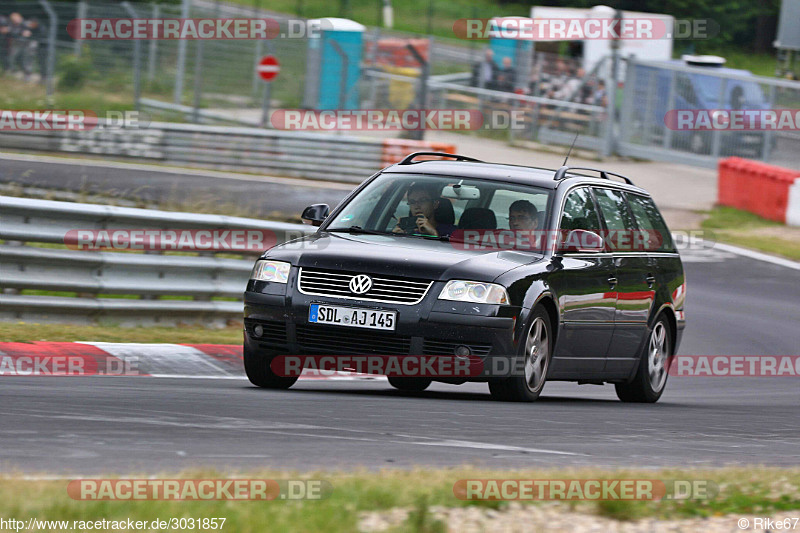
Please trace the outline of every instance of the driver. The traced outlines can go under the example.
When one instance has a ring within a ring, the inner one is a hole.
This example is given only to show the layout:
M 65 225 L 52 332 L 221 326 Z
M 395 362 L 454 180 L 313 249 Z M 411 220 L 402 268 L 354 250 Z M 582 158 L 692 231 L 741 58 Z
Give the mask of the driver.
M 509 210 L 509 229 L 517 231 L 525 231 L 536 230 L 538 226 L 538 210 L 530 201 L 524 200 L 517 200 L 510 205 Z
M 441 237 L 448 236 L 457 229 L 456 225 L 438 222 L 436 218 L 436 211 L 441 201 L 448 201 L 440 198 L 441 188 L 434 184 L 415 182 L 409 188 L 407 192 L 407 201 L 409 205 L 412 220 L 403 219 L 393 228 L 393 233 L 417 233 Z

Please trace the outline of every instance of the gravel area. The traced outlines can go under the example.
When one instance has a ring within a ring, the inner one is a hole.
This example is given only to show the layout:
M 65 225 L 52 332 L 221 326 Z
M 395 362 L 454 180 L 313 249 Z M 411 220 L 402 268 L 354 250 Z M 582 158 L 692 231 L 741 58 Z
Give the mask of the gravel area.
M 763 527 L 756 528 L 756 517 L 745 515 L 731 515 L 708 518 L 699 518 L 668 520 L 651 518 L 625 522 L 598 516 L 570 511 L 568 507 L 562 504 L 524 505 L 512 502 L 506 509 L 496 510 L 478 507 L 461 507 L 457 508 L 431 507 L 432 517 L 446 524 L 448 532 L 469 533 L 486 533 L 490 532 L 517 533 L 693 533 L 701 532 L 706 533 L 764 532 L 772 531 Z M 397 509 L 388 511 L 363 513 L 360 518 L 359 529 L 362 533 L 376 533 L 390 530 L 403 524 L 409 515 L 409 509 Z M 775 521 L 788 519 L 789 531 L 800 531 L 800 521 L 794 522 L 800 515 L 800 511 L 761 516 Z M 775 527 L 774 531 L 786 531 L 788 529 Z

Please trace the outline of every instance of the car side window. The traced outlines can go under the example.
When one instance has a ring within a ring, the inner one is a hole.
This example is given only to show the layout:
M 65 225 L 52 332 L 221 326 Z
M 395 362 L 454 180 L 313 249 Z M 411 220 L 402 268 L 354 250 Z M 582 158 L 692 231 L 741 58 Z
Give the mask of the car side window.
M 645 231 L 651 234 L 647 240 L 646 246 L 648 251 L 663 251 L 670 252 L 675 251 L 674 245 L 668 228 L 664 220 L 652 199 L 648 197 L 645 197 L 629 193 L 627 196 L 630 206 L 640 230 Z
M 561 230 L 568 230 L 581 229 L 591 231 L 598 233 L 601 231 L 601 224 L 596 210 L 594 201 L 590 193 L 589 189 L 584 187 L 576 189 L 570 192 L 567 197 L 565 203 L 560 226 Z
M 599 206 L 605 220 L 608 231 L 629 231 L 634 229 L 635 227 L 626 204 L 625 198 L 621 192 L 614 190 L 596 188 L 595 195 Z

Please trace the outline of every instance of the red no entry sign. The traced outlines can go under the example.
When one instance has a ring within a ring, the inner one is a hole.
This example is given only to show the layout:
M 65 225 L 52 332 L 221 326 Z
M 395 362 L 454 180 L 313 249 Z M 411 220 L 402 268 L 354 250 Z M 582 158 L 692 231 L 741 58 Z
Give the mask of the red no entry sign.
M 272 81 L 277 76 L 280 71 L 280 65 L 276 57 L 269 55 L 261 59 L 257 68 L 260 77 L 266 81 Z

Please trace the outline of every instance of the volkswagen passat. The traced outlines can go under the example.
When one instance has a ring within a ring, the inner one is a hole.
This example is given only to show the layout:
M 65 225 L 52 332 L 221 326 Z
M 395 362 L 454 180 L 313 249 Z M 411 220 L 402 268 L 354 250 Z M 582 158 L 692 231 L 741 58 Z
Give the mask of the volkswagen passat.
M 501 400 L 532 401 L 539 397 L 546 380 L 614 385 L 621 401 L 656 402 L 664 392 L 671 358 L 680 342 L 684 326 L 685 280 L 681 261 L 664 221 L 649 194 L 626 178 L 603 170 L 567 167 L 555 170 L 486 163 L 462 156 L 435 154 L 447 160 L 419 160 L 417 153 L 367 179 L 331 212 L 323 203 L 306 208 L 302 219 L 319 227 L 315 234 L 271 248 L 257 261 L 245 293 L 244 364 L 250 381 L 264 388 L 290 388 L 298 376 L 275 372 L 274 359 L 291 355 L 447 356 L 482 361 L 483 372 L 463 378 L 389 376 L 390 384 L 402 390 L 423 390 L 434 380 L 452 383 L 487 381 L 492 395 Z

